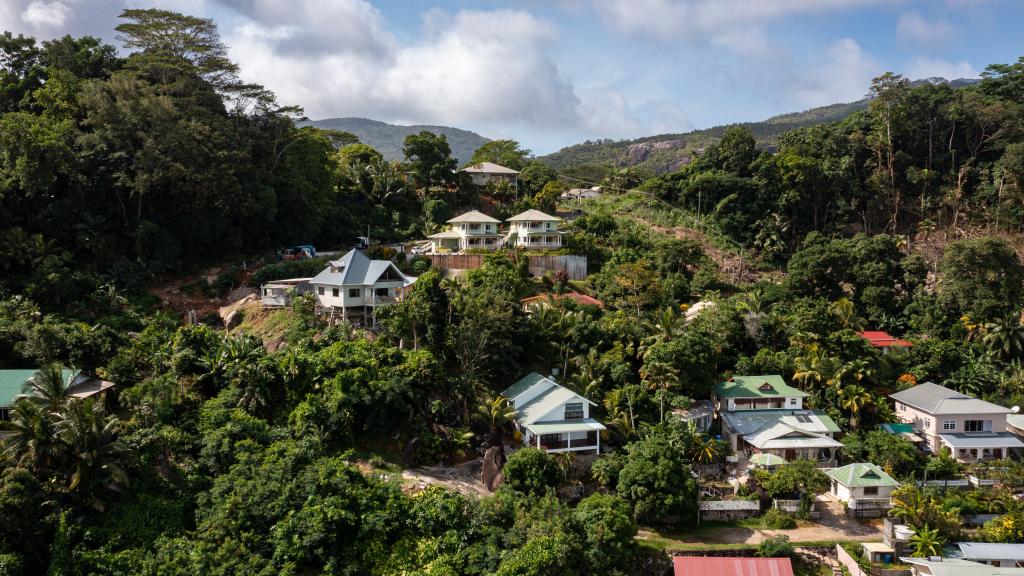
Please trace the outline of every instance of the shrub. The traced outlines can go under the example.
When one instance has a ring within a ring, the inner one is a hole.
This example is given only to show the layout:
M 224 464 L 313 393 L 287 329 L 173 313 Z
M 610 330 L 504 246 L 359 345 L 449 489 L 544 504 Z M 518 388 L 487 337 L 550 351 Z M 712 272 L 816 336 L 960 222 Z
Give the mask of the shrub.
M 550 487 L 557 487 L 563 481 L 563 474 L 555 461 L 545 452 L 537 448 L 523 448 L 514 453 L 508 460 L 503 468 L 504 483 L 513 490 L 525 493 L 542 494 Z
M 796 527 L 796 520 L 789 514 L 781 510 L 773 508 L 767 511 L 761 519 L 766 529 L 792 529 Z
M 793 554 L 793 547 L 789 541 L 789 537 L 784 535 L 779 535 L 768 538 L 760 543 L 755 554 L 759 557 L 791 557 Z

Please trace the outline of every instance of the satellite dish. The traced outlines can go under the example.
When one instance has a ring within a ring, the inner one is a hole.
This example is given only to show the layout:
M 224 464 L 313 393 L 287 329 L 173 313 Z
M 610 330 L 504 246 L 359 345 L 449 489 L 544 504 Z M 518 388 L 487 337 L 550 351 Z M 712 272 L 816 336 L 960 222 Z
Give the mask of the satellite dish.
M 1011 408 L 1011 412 L 1016 414 L 1020 412 L 1020 406 L 1014 406 Z

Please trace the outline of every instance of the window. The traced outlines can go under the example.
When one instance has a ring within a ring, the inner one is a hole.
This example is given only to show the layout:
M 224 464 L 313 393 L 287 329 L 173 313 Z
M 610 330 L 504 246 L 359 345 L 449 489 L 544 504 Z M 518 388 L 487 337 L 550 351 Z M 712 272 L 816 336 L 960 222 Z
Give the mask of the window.
M 956 428 L 956 422 L 951 420 L 946 420 L 944 421 L 943 422 L 943 430 L 949 431 L 951 430 L 955 430 Z
M 321 297 L 322 296 L 325 294 L 325 288 L 321 286 L 322 287 L 318 287 L 318 293 Z
M 374 292 L 375 295 L 379 297 L 385 297 L 389 296 L 389 289 L 387 288 L 376 288 Z
M 348 296 L 351 298 L 356 298 L 360 297 L 362 291 L 358 288 L 350 288 L 348 291 Z
M 788 404 L 792 406 L 796 406 L 797 404 L 797 398 L 791 398 L 788 398 Z
M 566 403 L 564 407 L 564 420 L 578 420 L 584 418 L 583 403 Z
M 906 411 L 906 406 L 903 404 L 898 404 L 898 407 L 899 411 Z
M 923 418 L 923 426 L 926 430 L 931 428 L 931 419 L 929 418 Z
M 478 223 L 473 223 L 469 224 L 469 230 L 473 230 L 474 231 L 480 230 L 481 225 Z
M 878 486 L 867 486 L 863 488 L 863 492 L 865 496 L 874 496 L 878 495 Z
M 529 225 L 531 229 L 537 229 L 541 228 L 541 223 L 539 222 L 529 222 L 531 223 Z
M 986 431 L 986 421 L 978 420 L 964 420 L 964 428 L 965 432 L 981 432 Z
M 335 297 L 339 297 L 340 293 L 339 288 L 333 288 L 332 291 L 332 296 Z

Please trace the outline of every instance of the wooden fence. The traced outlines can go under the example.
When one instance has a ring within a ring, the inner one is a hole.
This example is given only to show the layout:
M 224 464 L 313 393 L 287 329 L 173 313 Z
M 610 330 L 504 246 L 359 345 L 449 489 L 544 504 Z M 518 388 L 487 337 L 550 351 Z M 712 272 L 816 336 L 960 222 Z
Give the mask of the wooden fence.
M 540 255 L 536 256 L 527 256 L 529 272 L 535 276 L 543 276 L 549 273 L 564 271 L 570 280 L 584 280 L 587 276 L 587 257 L 580 255 Z M 434 268 L 462 270 L 473 269 L 481 266 L 486 256 L 482 254 L 433 254 L 428 256 Z

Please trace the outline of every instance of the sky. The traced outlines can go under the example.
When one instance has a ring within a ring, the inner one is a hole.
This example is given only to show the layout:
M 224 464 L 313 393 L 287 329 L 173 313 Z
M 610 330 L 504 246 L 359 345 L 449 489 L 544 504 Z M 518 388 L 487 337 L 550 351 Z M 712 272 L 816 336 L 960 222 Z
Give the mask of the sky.
M 302 106 L 310 119 L 356 116 L 403 124 L 441 124 L 472 130 L 491 138 L 513 138 L 540 155 L 584 140 L 629 138 L 767 118 L 772 115 L 863 98 L 874 76 L 890 70 L 912 79 L 976 77 L 988 64 L 1012 62 L 1024 54 L 1024 0 L 207 0 L 0 0 L 0 29 L 47 39 L 59 36 L 93 34 L 114 43 L 118 12 L 125 7 L 161 7 L 214 19 L 244 79 L 271 88 L 282 104 Z

